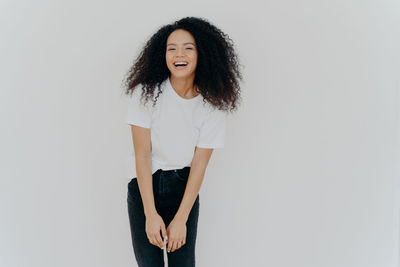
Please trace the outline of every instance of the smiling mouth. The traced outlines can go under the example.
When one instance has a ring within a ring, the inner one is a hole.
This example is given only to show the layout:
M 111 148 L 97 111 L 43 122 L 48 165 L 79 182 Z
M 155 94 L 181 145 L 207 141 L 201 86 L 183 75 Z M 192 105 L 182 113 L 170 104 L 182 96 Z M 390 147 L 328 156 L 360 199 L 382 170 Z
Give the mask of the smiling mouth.
M 177 61 L 172 64 L 176 67 L 175 68 L 181 69 L 186 67 L 188 64 L 188 62 L 184 61 Z

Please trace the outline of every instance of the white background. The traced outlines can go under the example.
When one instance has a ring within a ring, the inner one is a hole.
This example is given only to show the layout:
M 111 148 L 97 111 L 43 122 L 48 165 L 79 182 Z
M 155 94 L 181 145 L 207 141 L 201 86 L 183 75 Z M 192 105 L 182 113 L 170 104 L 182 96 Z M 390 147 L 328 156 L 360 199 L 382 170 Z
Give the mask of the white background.
M 400 2 L 392 0 L 288 1 L 159 1 L 1 1 L 0 5 L 0 115 L 1 122 L 0 165 L 0 267 L 11 267 L 81 267 L 136 266 L 131 243 L 126 205 L 127 157 L 133 150 L 129 126 L 124 124 L 127 103 L 121 85 L 125 74 L 144 43 L 159 27 L 185 16 L 200 16 L 208 19 L 233 38 L 243 66 L 242 103 L 237 113 L 229 116 L 225 149 L 214 151 L 200 192 L 201 200 L 196 256 L 198 267 L 238 266 L 311 267 L 399 267 L 399 138 L 400 64 L 398 49 L 400 45 Z

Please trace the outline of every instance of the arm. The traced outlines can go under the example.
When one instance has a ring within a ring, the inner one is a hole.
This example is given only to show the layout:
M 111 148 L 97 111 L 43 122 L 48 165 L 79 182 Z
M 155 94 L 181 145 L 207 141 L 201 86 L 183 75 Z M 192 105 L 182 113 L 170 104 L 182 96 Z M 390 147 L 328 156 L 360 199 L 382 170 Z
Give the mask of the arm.
M 153 191 L 151 151 L 151 141 L 150 128 L 146 128 L 134 125 L 131 125 L 131 129 L 135 153 L 135 159 L 137 178 L 140 192 L 142 199 L 144 210 L 146 217 L 150 216 L 156 213 Z
M 214 148 L 204 148 L 196 147 L 193 158 L 191 163 L 191 167 L 184 195 L 179 208 L 174 217 L 180 220 L 187 221 L 190 211 L 195 201 L 201 186 L 204 177 L 205 171 Z

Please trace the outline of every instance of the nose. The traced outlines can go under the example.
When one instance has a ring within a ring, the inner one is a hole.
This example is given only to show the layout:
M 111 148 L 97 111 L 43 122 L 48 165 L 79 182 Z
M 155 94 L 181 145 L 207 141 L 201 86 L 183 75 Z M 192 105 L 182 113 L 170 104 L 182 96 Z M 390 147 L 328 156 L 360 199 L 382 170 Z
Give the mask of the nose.
M 177 48 L 177 55 L 181 55 L 185 53 L 182 52 L 184 51 L 183 48 Z

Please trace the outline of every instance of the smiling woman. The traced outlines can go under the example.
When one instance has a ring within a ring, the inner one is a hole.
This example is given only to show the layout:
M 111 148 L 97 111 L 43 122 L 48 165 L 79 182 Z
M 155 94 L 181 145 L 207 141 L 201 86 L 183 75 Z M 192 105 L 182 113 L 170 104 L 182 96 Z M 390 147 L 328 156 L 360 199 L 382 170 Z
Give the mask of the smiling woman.
M 131 127 L 135 158 L 136 176 L 128 183 L 127 203 L 134 253 L 139 266 L 164 266 L 163 252 L 164 242 L 167 242 L 168 266 L 173 267 L 195 266 L 195 249 L 199 211 L 199 192 L 209 160 L 214 149 L 224 147 L 225 139 L 227 111 L 236 109 L 240 91 L 239 81 L 242 77 L 238 68 L 239 64 L 230 39 L 225 33 L 204 19 L 188 17 L 162 27 L 151 37 L 129 71 L 126 83 L 126 94 L 131 96 L 129 103 L 126 121 Z

